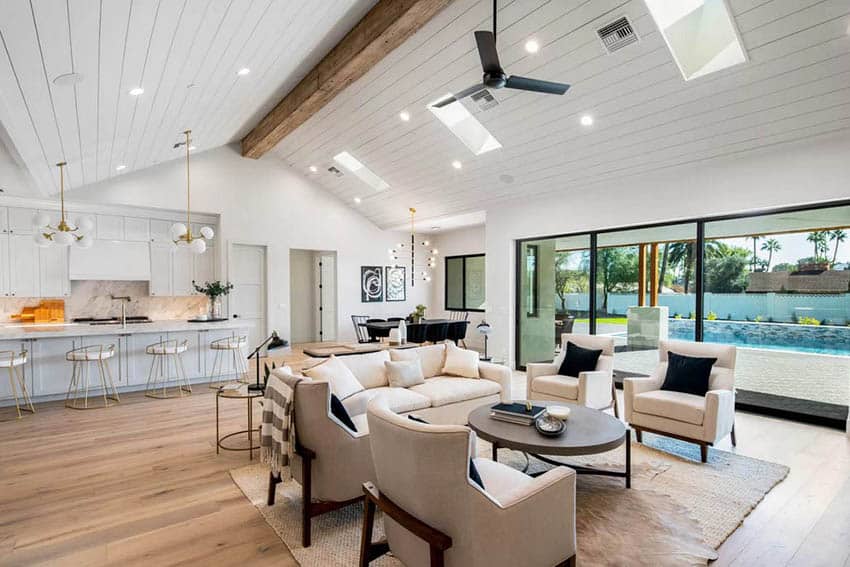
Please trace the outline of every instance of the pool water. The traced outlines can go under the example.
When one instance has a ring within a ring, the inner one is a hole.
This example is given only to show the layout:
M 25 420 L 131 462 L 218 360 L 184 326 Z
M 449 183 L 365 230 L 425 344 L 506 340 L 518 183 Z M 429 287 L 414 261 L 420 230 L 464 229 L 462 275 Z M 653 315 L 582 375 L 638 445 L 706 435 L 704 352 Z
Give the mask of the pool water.
M 727 333 L 714 333 L 707 331 L 704 334 L 704 342 L 732 345 L 738 347 L 771 350 L 840 356 L 850 356 L 850 346 L 845 348 L 841 345 L 832 345 L 827 343 L 815 344 L 806 344 L 807 341 L 795 344 L 769 343 L 757 340 L 751 340 L 756 337 L 731 336 Z M 671 328 L 669 335 L 671 339 L 684 340 L 693 340 L 693 330 L 684 328 Z

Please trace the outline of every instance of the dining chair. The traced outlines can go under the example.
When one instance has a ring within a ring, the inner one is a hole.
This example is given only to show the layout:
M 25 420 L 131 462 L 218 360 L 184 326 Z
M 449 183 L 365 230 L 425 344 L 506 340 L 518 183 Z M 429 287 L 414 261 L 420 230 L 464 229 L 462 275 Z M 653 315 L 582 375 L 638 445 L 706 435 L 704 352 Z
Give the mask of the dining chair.
M 370 337 L 365 325 L 369 318 L 370 317 L 361 315 L 352 315 L 351 317 L 358 343 L 370 343 Z
M 438 343 L 446 340 L 448 337 L 449 322 L 443 323 L 432 323 L 426 325 L 426 341 L 433 343 Z
M 381 338 L 389 337 L 390 329 L 373 329 L 366 327 L 371 342 L 380 342 Z M 369 318 L 365 323 L 383 323 L 388 322 L 384 319 L 380 318 Z
M 465 337 L 467 332 L 468 321 L 464 320 L 456 320 L 448 323 L 448 333 L 447 338 L 452 341 L 457 345 L 462 345 L 463 348 L 467 348 L 465 341 Z
M 458 311 L 451 311 L 449 315 L 449 321 L 464 321 L 468 320 L 468 312 Z
M 390 317 L 386 320 L 389 322 L 396 322 L 401 321 L 406 319 L 403 317 Z
M 425 342 L 427 340 L 426 333 L 427 325 L 410 323 L 406 325 L 407 342 L 420 344 Z

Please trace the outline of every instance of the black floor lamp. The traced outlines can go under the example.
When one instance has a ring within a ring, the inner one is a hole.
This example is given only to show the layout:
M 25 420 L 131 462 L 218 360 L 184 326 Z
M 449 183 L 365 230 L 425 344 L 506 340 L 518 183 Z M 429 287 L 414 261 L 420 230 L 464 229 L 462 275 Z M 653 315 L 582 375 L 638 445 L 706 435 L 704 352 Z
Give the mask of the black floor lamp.
M 248 384 L 248 391 L 264 391 L 266 384 L 260 381 L 260 358 L 259 354 L 262 349 L 267 346 L 267 351 L 287 346 L 287 343 L 279 337 L 277 331 L 272 331 L 271 335 L 264 340 L 247 358 L 249 360 L 254 357 L 256 357 L 256 384 Z

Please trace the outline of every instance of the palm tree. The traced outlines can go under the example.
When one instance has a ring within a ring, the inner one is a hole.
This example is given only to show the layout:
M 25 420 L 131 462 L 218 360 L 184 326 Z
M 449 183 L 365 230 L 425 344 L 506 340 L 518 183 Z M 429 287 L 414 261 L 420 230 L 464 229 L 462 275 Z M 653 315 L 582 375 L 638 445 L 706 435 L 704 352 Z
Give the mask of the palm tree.
M 813 244 L 814 256 L 815 261 L 818 261 L 823 258 L 828 249 L 828 232 L 824 231 L 816 231 L 808 234 L 806 240 Z
M 749 237 L 753 242 L 752 267 L 752 272 L 755 272 L 758 263 L 757 248 L 757 242 L 762 238 L 758 235 L 754 235 Z
M 768 251 L 768 256 L 766 268 L 766 271 L 770 271 L 772 261 L 772 257 L 774 253 L 779 251 L 782 247 L 778 240 L 770 237 L 767 241 L 762 244 L 761 249 L 763 251 Z
M 693 272 L 696 259 L 696 245 L 695 241 L 682 241 L 669 244 L 669 265 L 674 266 L 681 266 L 683 270 L 683 285 L 685 295 L 689 292 L 691 274 Z M 722 256 L 727 249 L 725 245 L 719 241 L 713 240 L 706 240 L 705 245 L 705 257 L 708 258 Z
M 837 254 L 840 243 L 846 241 L 847 235 L 842 229 L 836 229 L 828 232 L 828 236 L 830 241 L 835 241 L 833 252 L 833 256 L 831 265 L 834 266 L 837 261 Z
M 666 274 L 669 258 L 669 249 L 670 245 L 669 243 L 665 243 L 663 248 L 661 264 L 659 272 L 658 289 L 663 290 L 664 281 Z

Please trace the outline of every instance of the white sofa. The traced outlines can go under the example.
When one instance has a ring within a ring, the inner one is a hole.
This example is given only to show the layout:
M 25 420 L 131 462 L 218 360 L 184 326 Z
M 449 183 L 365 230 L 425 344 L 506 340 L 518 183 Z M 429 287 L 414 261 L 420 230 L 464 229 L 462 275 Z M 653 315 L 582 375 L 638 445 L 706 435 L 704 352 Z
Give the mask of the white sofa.
M 465 378 L 441 375 L 445 360 L 446 344 L 437 344 L 409 349 L 382 351 L 365 354 L 337 357 L 353 374 L 365 389 L 341 400 L 351 418 L 365 414 L 368 402 L 380 394 L 385 399 L 393 412 L 403 415 L 413 413 L 432 423 L 466 425 L 469 413 L 476 408 L 486 403 L 511 402 L 511 372 L 508 367 L 480 361 L 478 365 L 479 378 Z M 384 362 L 404 359 L 415 353 L 419 357 L 426 383 L 406 388 L 390 387 Z

